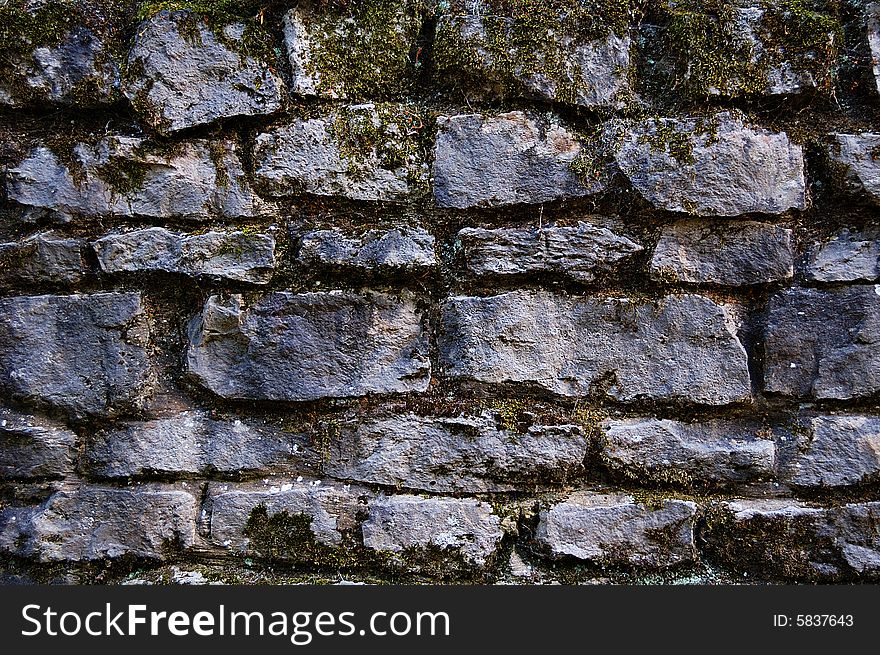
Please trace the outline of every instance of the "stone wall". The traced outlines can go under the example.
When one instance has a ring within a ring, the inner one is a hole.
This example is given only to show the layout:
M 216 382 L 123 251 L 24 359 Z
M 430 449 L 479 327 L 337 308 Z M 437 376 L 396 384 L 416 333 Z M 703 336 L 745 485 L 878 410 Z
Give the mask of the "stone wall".
M 281 582 L 297 580 L 601 582 L 877 581 L 880 567 L 880 4 L 812 1 L 445 0 L 197 1 L 9 0 L 0 4 L 0 151 L 0 552 L 4 580 Z

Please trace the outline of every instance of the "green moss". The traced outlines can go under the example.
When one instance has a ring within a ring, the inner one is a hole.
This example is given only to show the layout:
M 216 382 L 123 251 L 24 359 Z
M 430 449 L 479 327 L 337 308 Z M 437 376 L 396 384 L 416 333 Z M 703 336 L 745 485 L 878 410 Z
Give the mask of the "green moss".
M 150 169 L 149 165 L 136 161 L 126 159 L 114 161 L 95 168 L 97 175 L 111 187 L 114 194 L 123 196 L 136 191 L 142 188 L 147 174 Z
M 498 399 L 486 402 L 484 406 L 494 412 L 500 427 L 506 430 L 517 433 L 526 433 L 531 422 L 525 415 L 528 407 L 527 403 L 523 400 L 519 399 Z

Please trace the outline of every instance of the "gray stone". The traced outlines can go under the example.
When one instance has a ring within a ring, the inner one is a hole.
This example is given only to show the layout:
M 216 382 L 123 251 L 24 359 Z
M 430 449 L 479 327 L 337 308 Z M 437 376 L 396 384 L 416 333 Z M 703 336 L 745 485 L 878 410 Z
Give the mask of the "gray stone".
M 338 196 L 354 200 L 383 201 L 406 201 L 427 191 L 428 171 L 415 129 L 422 121 L 416 109 L 396 104 L 363 104 L 338 108 L 320 116 L 295 120 L 289 124 L 258 135 L 255 142 L 255 178 L 268 194 L 276 197 L 306 194 L 322 196 Z
M 621 262 L 644 249 L 641 245 L 604 227 L 579 222 L 578 227 L 552 227 L 536 229 L 490 229 L 466 228 L 457 233 L 467 269 L 477 275 L 521 275 L 539 273 L 554 274 L 581 282 L 593 282 L 598 275 L 611 272 Z
M 790 279 L 793 275 L 793 262 L 794 256 L 791 230 L 763 223 L 745 222 L 714 224 L 701 221 L 681 221 L 665 228 L 654 251 L 650 267 L 651 279 L 671 282 L 704 283 L 737 286 L 774 282 Z
M 191 548 L 195 541 L 197 502 L 193 494 L 181 489 L 149 486 L 122 489 L 101 487 L 84 487 L 54 494 L 40 507 L 30 510 L 13 509 L 0 511 L 0 551 L 47 561 L 82 561 L 116 558 L 126 555 L 154 559 L 165 559 L 172 550 Z
M 455 418 L 430 418 L 409 414 L 344 426 L 339 435 L 331 441 L 324 470 L 331 476 L 367 483 L 438 492 L 463 492 L 512 491 L 526 481 L 544 485 L 563 482 L 568 478 L 583 473 L 583 464 L 589 446 L 588 439 L 576 425 L 533 425 L 523 434 L 499 428 L 490 412 L 479 416 Z
M 264 284 L 270 280 L 275 267 L 275 240 L 272 235 L 247 231 L 213 231 L 192 235 L 174 233 L 158 226 L 134 231 L 108 235 L 92 243 L 102 272 L 109 273 L 159 271 L 184 274 L 195 277 L 210 276 L 236 281 Z
M 439 18 L 433 56 L 440 80 L 460 82 L 455 86 L 467 92 L 476 92 L 478 98 L 489 99 L 524 96 L 536 96 L 544 100 L 561 102 L 592 108 L 623 108 L 630 92 L 629 79 L 631 42 L 628 35 L 610 32 L 605 36 L 591 39 L 566 25 L 536 32 L 535 25 L 526 20 L 494 15 L 444 16 Z
M 137 407 L 145 398 L 151 377 L 147 350 L 149 331 L 145 310 L 140 293 L 100 293 L 92 295 L 13 297 L 0 299 L 0 388 L 3 394 L 31 403 L 46 404 L 66 410 L 75 416 L 112 414 Z
M 365 494 L 365 490 L 331 482 L 325 483 L 319 480 L 299 478 L 288 482 L 276 480 L 271 484 L 211 484 L 206 504 L 208 508 L 210 541 L 218 546 L 240 552 L 253 552 L 266 555 L 261 549 L 263 544 L 252 542 L 245 533 L 250 518 L 264 508 L 268 519 L 281 515 L 294 517 L 299 515 L 310 519 L 310 528 L 316 542 L 328 546 L 340 546 L 358 526 L 358 514 L 366 509 L 359 497 Z M 285 554 L 291 558 L 298 558 L 310 554 L 293 552 Z
M 764 337 L 764 387 L 767 392 L 798 397 L 813 397 L 821 399 L 850 399 L 870 396 L 880 389 L 880 286 L 857 285 L 848 288 L 829 290 L 794 288 L 778 293 L 770 299 Z
M 396 296 L 375 292 L 339 292 L 298 294 L 282 292 L 266 295 L 247 308 L 238 294 L 227 298 L 210 296 L 202 313 L 191 323 L 187 367 L 198 382 L 220 396 L 227 398 L 297 401 L 331 397 L 348 397 L 376 393 L 426 391 L 430 378 L 428 335 L 414 297 L 408 291 Z
M 865 232 L 854 232 L 844 229 L 829 240 L 817 245 L 810 250 L 806 264 L 806 278 L 818 282 L 831 282 L 874 281 L 880 279 L 880 234 Z
M 434 166 L 434 193 L 437 206 L 451 208 L 490 207 L 522 203 L 535 204 L 566 198 L 582 197 L 597 193 L 605 187 L 601 181 L 592 182 L 586 187 L 573 170 L 581 160 L 592 158 L 573 134 L 556 120 L 539 119 L 517 110 L 491 117 L 475 114 L 439 117 Z
M 738 338 L 729 309 L 699 295 L 666 296 L 653 302 L 626 298 L 573 298 L 549 293 L 520 290 L 490 297 L 453 297 L 442 304 L 442 332 L 439 339 L 440 361 L 447 375 L 489 383 L 527 383 L 569 397 L 601 392 L 618 401 L 628 402 L 648 399 L 691 402 L 718 405 L 749 400 L 750 384 L 746 353 Z
M 209 142 L 197 141 L 179 143 L 171 150 L 163 153 L 140 138 L 111 135 L 92 145 L 81 142 L 62 158 L 48 147 L 39 146 L 7 171 L 6 184 L 8 198 L 37 212 L 41 210 L 59 220 L 69 220 L 72 215 L 143 217 L 158 219 L 238 219 L 258 216 L 268 208 L 250 189 L 232 141 Z M 77 165 L 65 163 L 68 155 Z
M 301 240 L 298 260 L 305 266 L 339 267 L 365 273 L 374 273 L 378 271 L 399 272 L 427 272 L 436 268 L 435 238 L 423 229 L 405 226 L 388 230 L 374 229 L 358 235 L 349 235 L 335 229 L 319 230 L 306 233 Z
M 860 133 L 856 134 L 832 134 L 834 141 L 829 148 L 829 158 L 845 168 L 845 183 L 851 189 L 864 193 L 876 204 L 880 204 L 880 162 L 877 158 L 877 153 L 880 148 L 880 133 Z
M 661 118 L 644 121 L 613 121 L 608 128 L 618 166 L 636 190 L 656 208 L 702 216 L 736 216 L 749 213 L 779 214 L 790 209 L 804 210 L 808 207 L 802 147 L 791 142 L 786 134 L 748 125 L 738 115 L 722 112 L 708 118 Z
M 636 502 L 631 496 L 580 492 L 546 510 L 540 512 L 536 539 L 555 558 L 570 557 L 605 565 L 631 565 L 655 568 L 660 568 L 693 562 L 696 557 L 694 538 L 694 519 L 697 506 L 691 502 L 664 499 L 658 509 L 652 509 Z
M 81 466 L 89 475 L 108 478 L 151 475 L 206 475 L 214 473 L 243 475 L 248 473 L 315 468 L 319 463 L 306 434 L 288 433 L 270 425 L 261 425 L 253 421 L 211 419 L 206 413 L 198 411 L 184 411 L 169 417 L 143 422 L 127 422 L 119 427 L 90 434 L 86 441 Z
M 744 482 L 769 477 L 775 473 L 776 453 L 772 433 L 765 436 L 758 426 L 727 420 L 713 420 L 690 424 L 669 420 L 649 419 L 606 420 L 603 424 L 605 431 L 601 457 L 612 468 L 640 481 L 647 478 L 664 482 L 675 482 L 687 484 Z
M 817 416 L 809 420 L 809 434 L 799 439 L 799 450 L 787 468 L 784 479 L 794 485 L 806 487 L 822 486 L 835 487 L 856 484 L 877 478 L 880 473 L 880 418 L 867 416 L 841 416 Z
M 123 91 L 139 114 L 156 129 L 167 133 L 234 117 L 272 114 L 280 108 L 283 83 L 268 62 L 254 59 L 244 43 L 247 29 L 260 29 L 240 23 L 232 23 L 216 28 L 208 26 L 199 16 L 188 11 L 162 11 L 138 26 L 129 56 Z
M 62 425 L 5 408 L 0 408 L 0 478 L 7 479 L 40 478 L 62 478 L 71 471 L 76 437 L 74 433 Z
M 867 26 L 867 37 L 872 57 L 872 68 L 878 94 L 880 94 L 880 4 L 876 3 L 871 3 L 866 6 Z
M 877 526 L 880 521 L 880 502 L 846 504 L 834 518 L 833 529 L 835 536 L 835 544 L 840 550 L 843 559 L 848 567 L 858 576 L 863 576 L 876 580 L 880 570 L 880 536 L 878 536 Z
M 63 284 L 74 284 L 80 281 L 86 271 L 86 265 L 83 259 L 84 240 L 77 238 L 65 238 L 50 232 L 43 232 L 31 236 L 19 242 L 0 244 L 0 279 L 17 282 Z
M 450 555 L 460 557 L 466 565 L 484 566 L 494 554 L 503 535 L 500 518 L 494 514 L 488 503 L 475 500 L 398 494 L 391 496 L 380 496 L 369 503 L 369 518 L 362 525 L 364 545 L 370 549 L 398 554 L 411 549 L 415 551 L 431 549 L 439 549 Z

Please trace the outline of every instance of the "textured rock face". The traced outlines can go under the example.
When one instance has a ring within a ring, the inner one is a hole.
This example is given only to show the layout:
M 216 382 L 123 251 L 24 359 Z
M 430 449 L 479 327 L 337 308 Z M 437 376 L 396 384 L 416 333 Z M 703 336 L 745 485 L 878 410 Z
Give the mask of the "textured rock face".
M 737 222 L 733 224 L 711 224 L 695 221 L 681 221 L 665 228 L 654 251 L 651 263 L 651 277 L 658 280 L 693 283 L 708 283 L 735 286 L 781 281 L 792 277 L 794 256 L 791 230 L 763 223 L 751 222 Z
M 544 292 L 516 291 L 486 298 L 460 296 L 449 299 L 442 306 L 441 363 L 448 375 L 486 382 L 525 382 L 562 395 L 583 395 L 601 392 L 619 401 L 629 402 L 640 399 L 679 400 L 717 405 L 748 400 L 750 386 L 745 354 L 726 308 L 698 295 L 669 296 L 653 304 L 627 299 L 573 299 Z
M 880 337 L 880 287 L 872 285 L 857 285 L 847 288 L 827 291 L 796 288 L 779 293 L 770 299 L 764 339 L 764 384 L 767 391 L 789 396 L 825 399 L 849 399 L 867 396 L 880 390 L 880 352 L 877 347 Z
M 59 478 L 69 473 L 72 467 L 76 435 L 62 425 L 26 415 L 16 411 L 0 407 L 0 477 L 7 479 L 40 478 Z
M 52 284 L 71 284 L 79 282 L 84 274 L 86 267 L 83 257 L 84 239 L 66 238 L 48 232 L 33 235 L 17 243 L 0 243 L 0 280 L 16 282 L 34 281 Z
M 190 493 L 179 489 L 150 487 L 122 489 L 95 487 L 84 487 L 70 492 L 59 492 L 37 509 L 28 511 L 3 510 L 0 514 L 0 550 L 28 555 L 43 561 L 84 561 L 132 555 L 137 557 L 160 559 L 177 549 L 187 549 L 194 544 L 197 509 L 196 498 Z
M 150 371 L 146 349 L 149 333 L 143 302 L 140 293 L 102 293 L 91 295 L 19 297 L 0 299 L 0 389 L 10 397 L 31 403 L 46 404 L 66 411 L 75 416 L 111 414 L 138 406 L 148 390 Z
M 614 155 L 619 168 L 638 192 L 659 209 L 705 216 L 734 216 L 750 213 L 778 214 L 791 209 L 804 210 L 807 206 L 806 188 L 802 147 L 792 143 L 787 135 L 748 125 L 735 115 L 725 112 L 706 119 L 683 119 L 661 118 L 643 122 L 621 121 L 611 124 Z
M 867 36 L 872 58 L 873 75 L 874 75 L 878 93 L 880 93 L 880 4 L 876 3 L 872 3 L 866 6 L 867 26 Z
M 584 493 L 579 493 L 541 513 L 536 535 L 537 541 L 556 557 L 571 557 L 600 564 L 629 564 L 654 568 L 661 568 L 689 562 L 695 558 L 694 529 L 695 503 L 665 499 L 657 510 L 636 503 L 631 496 Z
M 602 458 L 612 468 L 634 478 L 646 477 L 664 482 L 693 483 L 728 483 L 748 481 L 769 477 L 775 473 L 776 455 L 774 442 L 758 426 L 728 421 L 714 421 L 692 424 L 669 420 L 645 419 L 609 420 L 604 422 L 605 431 Z
M 815 246 L 808 255 L 805 274 L 808 279 L 818 282 L 835 282 L 872 281 L 880 279 L 880 234 L 872 232 L 855 232 L 845 229 L 829 240 Z
M 402 227 L 388 230 L 375 229 L 356 235 L 348 235 L 336 229 L 307 232 L 301 239 L 298 259 L 305 266 L 337 267 L 365 273 L 382 272 L 428 272 L 437 266 L 434 237 L 422 228 Z
M 531 116 L 519 110 L 486 118 L 479 114 L 439 117 L 434 166 L 434 193 L 437 206 L 452 208 L 487 207 L 525 203 L 535 204 L 566 198 L 582 197 L 602 191 L 603 185 L 599 182 L 592 182 L 586 187 L 572 170 L 581 157 L 591 158 L 573 134 L 560 124 Z
M 191 325 L 187 363 L 189 371 L 199 383 L 224 398 L 276 400 L 310 400 L 326 397 L 346 397 L 377 393 L 424 391 L 429 381 L 428 338 L 413 297 L 407 292 L 398 297 L 372 292 L 361 294 L 342 292 L 295 294 L 280 292 L 267 295 L 250 307 L 243 307 L 241 296 L 209 297 L 202 313 Z
M 398 554 L 409 549 L 417 550 L 439 549 L 451 555 L 460 557 L 466 564 L 478 566 L 485 565 L 496 549 L 503 535 L 498 517 L 492 513 L 491 506 L 487 503 L 469 499 L 431 498 L 400 494 L 392 496 L 381 496 L 370 502 L 369 516 L 362 526 L 364 545 L 370 549 Z
M 880 475 L 880 418 L 857 416 L 823 416 L 809 420 L 809 435 L 801 440 L 799 451 L 790 464 L 785 477 L 794 485 L 808 487 L 823 486 L 834 487 L 856 484 Z
M 344 107 L 314 118 L 300 119 L 256 137 L 254 156 L 256 164 L 255 178 L 270 196 L 311 194 L 321 196 L 338 196 L 354 200 L 389 201 L 404 201 L 425 192 L 428 173 L 415 128 L 423 123 L 416 109 L 394 104 L 364 104 Z
M 362 482 L 437 492 L 476 492 L 514 490 L 516 480 L 532 479 L 541 484 L 557 483 L 582 472 L 589 443 L 581 428 L 573 425 L 546 426 L 534 424 L 524 434 L 498 428 L 490 413 L 475 417 L 431 419 L 410 414 L 360 424 L 343 430 L 340 436 L 332 441 L 325 471 L 334 477 Z
M 128 61 L 128 71 L 123 90 L 137 111 L 155 128 L 164 132 L 171 132 L 232 117 L 272 114 L 280 108 L 282 83 L 269 64 L 251 57 L 244 38 L 257 39 L 253 34 L 246 34 L 248 26 L 240 22 L 213 28 L 204 23 L 198 15 L 185 11 L 162 11 L 138 27 Z
M 45 213 L 63 221 L 78 215 L 90 217 L 110 215 L 162 219 L 246 218 L 258 215 L 267 208 L 249 189 L 233 142 L 223 141 L 212 144 L 205 141 L 182 142 L 168 152 L 153 151 L 141 138 L 116 136 L 104 138 L 93 145 L 81 143 L 74 146 L 72 153 L 66 153 L 76 164 L 68 164 L 47 146 L 37 147 L 7 172 L 6 188 L 9 199 L 29 208 L 37 215 Z
M 106 273 L 161 271 L 194 276 L 213 276 L 230 280 L 263 284 L 269 282 L 275 263 L 275 238 L 269 234 L 255 234 L 241 231 L 229 232 L 213 231 L 196 235 L 184 235 L 161 228 L 148 228 L 131 232 L 107 235 L 92 244 L 102 271 Z
M 867 132 L 856 134 L 832 134 L 833 143 L 829 149 L 829 155 L 832 160 L 837 162 L 845 167 L 845 179 L 849 187 L 862 192 L 875 204 L 880 203 L 880 163 L 877 159 L 877 153 L 880 148 L 880 134 Z
M 467 269 L 476 275 L 522 275 L 543 273 L 565 277 L 581 282 L 593 282 L 598 275 L 612 271 L 616 265 L 643 250 L 642 246 L 627 237 L 616 234 L 608 228 L 579 222 L 578 227 L 552 227 L 540 229 L 495 229 L 465 228 L 457 234 Z

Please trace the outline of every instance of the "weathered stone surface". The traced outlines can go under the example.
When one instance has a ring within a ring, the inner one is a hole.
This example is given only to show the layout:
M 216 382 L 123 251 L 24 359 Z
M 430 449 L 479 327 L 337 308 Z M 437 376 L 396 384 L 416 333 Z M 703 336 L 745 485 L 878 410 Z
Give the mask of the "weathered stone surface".
M 537 204 L 564 198 L 580 197 L 598 193 L 605 185 L 597 181 L 585 186 L 572 168 L 582 157 L 591 158 L 574 135 L 559 123 L 530 116 L 519 110 L 487 118 L 479 114 L 439 117 L 434 166 L 434 193 L 437 206 L 457 208 L 486 207 L 524 203 Z
M 766 391 L 790 396 L 826 399 L 848 399 L 868 396 L 880 390 L 880 286 L 859 285 L 837 290 L 821 290 L 794 288 L 778 293 L 770 299 L 764 337 L 764 385 Z
M 660 481 L 688 484 L 744 482 L 771 476 L 775 473 L 776 453 L 772 435 L 762 436 L 759 426 L 724 420 L 714 420 L 691 424 L 670 420 L 648 419 L 606 420 L 603 424 L 605 431 L 601 457 L 611 468 L 640 481 L 646 478 Z
M 863 193 L 876 204 L 880 204 L 880 162 L 877 158 L 877 153 L 880 148 L 880 133 L 859 133 L 857 134 L 832 134 L 833 141 L 828 151 L 830 159 L 840 164 L 845 168 L 845 182 L 850 189 Z
M 365 509 L 359 495 L 364 495 L 364 490 L 336 483 L 325 483 L 318 480 L 299 480 L 287 482 L 276 481 L 271 485 L 243 484 L 239 485 L 223 484 L 212 484 L 206 501 L 209 513 L 209 538 L 214 544 L 240 552 L 255 552 L 261 554 L 264 544 L 252 543 L 246 533 L 249 520 L 254 516 L 255 510 L 265 509 L 266 516 L 270 519 L 279 515 L 294 517 L 300 515 L 310 520 L 309 526 L 315 541 L 328 546 L 341 546 L 346 535 L 357 528 L 357 515 Z M 287 554 L 293 559 L 303 554 L 292 552 Z
M 161 11 L 138 26 L 128 60 L 127 73 L 122 90 L 142 117 L 160 131 L 171 132 L 232 117 L 272 114 L 280 108 L 283 83 L 268 62 L 255 60 L 243 40 L 260 38 L 245 31 L 260 29 L 252 24 L 234 23 L 214 28 L 206 24 L 199 16 L 188 11 Z
M 417 42 L 422 25 L 417 1 L 399 1 L 352 4 L 343 11 L 333 11 L 334 7 L 321 6 L 320 11 L 309 10 L 308 6 L 291 9 L 284 17 L 284 37 L 291 68 L 291 93 L 328 98 L 360 99 L 398 96 L 406 85 L 408 73 L 413 69 L 410 52 Z
M 555 21 L 543 29 L 532 21 L 497 15 L 444 16 L 439 19 L 433 56 L 439 79 L 446 83 L 452 83 L 469 95 L 473 93 L 485 99 L 526 96 L 589 107 L 622 108 L 630 91 L 629 80 L 631 40 L 627 34 L 608 34 L 591 38 L 583 32 L 580 26 L 561 24 Z
M 314 468 L 318 463 L 317 456 L 311 448 L 308 435 L 285 432 L 276 427 L 236 419 L 214 420 L 202 411 L 189 411 L 150 421 L 126 423 L 117 428 L 91 434 L 86 441 L 81 467 L 91 475 L 106 478 L 152 475 L 243 474 L 250 472 L 271 472 L 275 470 Z
M 729 310 L 705 297 L 694 295 L 668 296 L 652 302 L 621 298 L 572 298 L 544 292 L 516 291 L 490 297 L 453 297 L 442 305 L 442 333 L 439 340 L 441 363 L 448 375 L 490 383 L 517 382 L 533 384 L 558 394 L 574 396 L 600 392 L 622 402 L 647 399 L 676 400 L 717 405 L 747 400 L 751 394 L 746 353 L 737 336 Z
M 66 410 L 74 415 L 110 414 L 132 408 L 142 402 L 148 387 L 150 371 L 146 347 L 150 333 L 140 293 L 100 293 L 92 295 L 18 297 L 0 299 L 0 389 L 2 393 L 27 402 L 50 405 Z
M 49 232 L 41 232 L 18 242 L 8 243 L 0 243 L 0 279 L 17 282 L 61 284 L 72 284 L 80 281 L 86 271 L 86 265 L 83 259 L 84 240 L 77 238 L 65 238 Z
M 40 507 L 29 510 L 13 509 L 0 511 L 0 551 L 36 558 L 43 561 L 83 561 L 118 557 L 126 555 L 162 560 L 173 549 L 188 549 L 194 544 L 198 503 L 190 492 L 175 488 L 149 487 L 123 489 L 99 487 L 83 487 L 75 490 L 57 492 Z
M 548 484 L 558 483 L 582 472 L 589 444 L 581 429 L 574 425 L 533 425 L 523 434 L 498 428 L 490 412 L 479 416 L 455 418 L 428 418 L 410 414 L 345 426 L 329 445 L 329 456 L 324 469 L 331 476 L 368 483 L 438 492 L 479 492 L 513 490 L 526 481 Z
M 339 267 L 365 273 L 373 273 L 377 271 L 400 272 L 427 272 L 437 267 L 434 237 L 423 229 L 405 226 L 388 230 L 374 229 L 358 235 L 349 235 L 335 229 L 319 230 L 306 233 L 301 239 L 298 259 L 305 266 Z
M 631 496 L 580 492 L 546 510 L 540 512 L 536 538 L 554 558 L 571 557 L 600 564 L 631 565 L 659 568 L 692 562 L 696 556 L 694 540 L 694 517 L 697 509 L 695 503 L 675 500 L 664 500 L 658 509 L 652 509 L 636 502 Z
M 743 222 L 715 224 L 698 221 L 681 221 L 665 228 L 654 251 L 650 267 L 651 277 L 656 280 L 693 283 L 707 283 L 736 286 L 775 282 L 793 277 L 793 255 L 792 230 L 757 222 Z
M 872 58 L 872 67 L 878 93 L 880 93 L 880 4 L 876 3 L 867 4 L 866 10 L 867 22 L 867 36 Z
M 880 473 L 880 418 L 867 416 L 841 416 L 816 416 L 808 421 L 809 433 L 798 440 L 799 450 L 789 465 L 783 477 L 793 485 L 808 487 L 821 486 L 835 487 L 856 484 L 877 478 Z
M 428 171 L 415 129 L 422 121 L 416 109 L 394 104 L 364 104 L 338 108 L 325 115 L 304 119 L 295 119 L 292 123 L 258 135 L 255 144 L 255 177 L 269 195 L 276 196 L 311 194 L 322 196 L 339 196 L 354 200 L 387 201 L 403 201 L 422 194 L 427 188 Z
M 275 238 L 270 234 L 235 231 L 212 231 L 196 235 L 179 234 L 156 226 L 134 231 L 107 235 L 92 244 L 102 271 L 106 273 L 162 271 L 193 276 L 210 276 L 265 285 L 270 279 L 275 265 Z
M 643 121 L 613 121 L 609 127 L 617 164 L 636 190 L 657 208 L 703 216 L 734 216 L 750 213 L 778 214 L 791 209 L 804 210 L 807 206 L 803 150 L 784 134 L 746 124 L 735 114 L 723 112 L 709 118 L 662 118 Z
M 427 497 L 399 494 L 392 496 L 380 496 L 370 502 L 368 519 L 362 525 L 364 545 L 371 549 L 399 554 L 406 550 L 440 549 L 450 555 L 459 556 L 467 565 L 484 566 L 494 553 L 503 535 L 500 518 L 492 513 L 492 508 L 488 503 L 470 499 Z
M 397 297 L 377 292 L 352 293 L 338 292 L 297 294 L 279 291 L 265 296 L 249 307 L 244 307 L 241 296 L 235 295 L 225 299 L 215 295 L 208 299 L 202 313 L 191 324 L 187 363 L 189 371 L 199 383 L 226 399 L 311 400 L 324 397 L 346 397 L 377 393 L 425 391 L 431 377 L 427 334 L 413 296 L 406 292 Z
M 6 172 L 6 189 L 8 198 L 31 209 L 36 219 L 43 213 L 61 220 L 69 220 L 71 215 L 96 216 L 110 215 L 164 219 L 249 218 L 266 211 L 267 207 L 250 189 L 232 141 L 221 141 L 212 144 L 206 141 L 183 142 L 163 153 L 140 138 L 121 136 L 105 137 L 93 145 L 80 143 L 62 157 L 45 146 L 38 147 Z M 67 163 L 68 156 L 77 164 Z
M 817 245 L 810 250 L 806 264 L 806 278 L 818 282 L 832 282 L 873 281 L 880 279 L 880 234 L 871 232 L 857 232 L 844 229 L 829 240 Z
M 580 222 L 577 227 L 551 227 L 539 229 L 490 229 L 466 228 L 457 233 L 467 269 L 477 275 L 518 275 L 544 273 L 562 276 L 581 282 L 593 282 L 599 274 L 611 272 L 616 265 L 642 250 L 642 246 L 627 237 L 616 234 L 608 228 Z
M 71 431 L 62 425 L 4 408 L 0 408 L 0 478 L 16 479 L 23 478 L 59 478 L 67 474 L 71 468 L 76 435 Z

